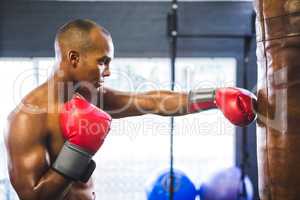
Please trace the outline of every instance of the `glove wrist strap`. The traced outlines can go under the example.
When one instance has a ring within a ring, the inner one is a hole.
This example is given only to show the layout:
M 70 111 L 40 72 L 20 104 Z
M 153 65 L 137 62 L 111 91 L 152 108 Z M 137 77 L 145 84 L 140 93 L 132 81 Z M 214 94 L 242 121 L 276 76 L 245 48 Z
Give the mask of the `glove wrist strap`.
M 214 103 L 215 97 L 215 89 L 209 88 L 204 88 L 200 89 L 192 90 L 189 92 L 188 101 L 188 113 L 192 113 L 201 111 L 202 110 L 206 110 L 214 108 L 216 108 L 215 101 Z
M 70 143 L 67 141 L 64 145 L 55 161 L 52 166 L 53 169 L 64 176 L 74 181 L 83 181 L 83 182 L 88 180 L 95 168 L 95 164 L 92 160 L 92 154 L 86 151 L 75 145 Z M 90 163 L 93 162 L 92 164 Z

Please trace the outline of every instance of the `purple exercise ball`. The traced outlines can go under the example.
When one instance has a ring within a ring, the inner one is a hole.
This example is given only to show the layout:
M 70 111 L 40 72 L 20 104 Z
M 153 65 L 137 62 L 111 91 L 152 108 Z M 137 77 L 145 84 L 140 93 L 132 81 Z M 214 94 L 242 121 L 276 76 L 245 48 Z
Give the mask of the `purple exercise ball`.
M 248 176 L 245 176 L 243 182 L 241 177 L 242 175 L 240 168 L 236 167 L 232 167 L 221 171 L 216 174 L 210 179 L 202 184 L 199 191 L 200 199 L 203 200 L 253 200 L 253 186 Z M 243 193 L 243 188 L 245 189 Z

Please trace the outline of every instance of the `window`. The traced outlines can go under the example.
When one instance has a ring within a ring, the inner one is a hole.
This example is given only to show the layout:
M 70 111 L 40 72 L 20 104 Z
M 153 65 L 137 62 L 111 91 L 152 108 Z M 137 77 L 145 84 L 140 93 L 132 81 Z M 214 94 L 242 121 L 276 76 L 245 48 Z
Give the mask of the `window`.
M 169 168 L 169 148 L 170 118 L 153 115 L 147 115 L 140 117 L 134 117 L 118 120 L 114 120 L 112 130 L 103 147 L 97 155 L 98 166 L 96 173 L 96 186 L 98 198 L 108 199 L 145 199 L 145 184 L 158 170 Z M 175 118 L 175 141 L 174 145 L 175 161 L 175 167 L 184 170 L 193 179 L 198 187 L 202 180 L 217 170 L 234 165 L 234 128 L 223 116 L 217 109 L 196 114 Z M 144 91 L 152 89 L 170 89 L 170 69 L 169 59 L 120 59 L 115 60 L 112 66 L 112 76 L 106 80 L 106 84 L 118 89 L 136 91 Z M 235 86 L 236 63 L 234 59 L 217 58 L 184 59 L 178 59 L 176 70 L 176 89 L 186 91 L 197 86 L 206 87 Z
M 169 142 L 170 120 L 168 117 L 163 117 L 152 115 L 144 115 L 146 116 L 133 117 L 115 120 L 113 121 L 112 130 L 107 138 L 103 147 L 97 154 L 96 158 L 98 162 L 95 175 L 97 195 L 97 198 L 110 200 L 121 199 L 140 200 L 145 198 L 145 184 L 149 178 L 149 175 L 162 168 L 167 168 L 169 161 Z M 166 89 L 170 89 L 170 76 L 169 63 L 168 59 L 127 59 L 123 58 L 114 60 L 111 68 L 112 72 L 112 76 L 106 80 L 105 84 L 114 88 L 122 90 L 139 91 Z
M 186 172 L 193 179 L 197 186 L 200 186 L 201 182 L 215 172 L 226 167 L 234 166 L 235 131 L 234 126 L 225 119 L 222 113 L 217 110 L 211 110 L 185 116 L 175 117 L 174 124 L 175 129 L 174 150 L 174 159 L 175 165 Z M 197 88 L 213 88 L 229 86 L 236 86 L 236 61 L 232 58 L 182 58 L 177 60 L 176 67 L 176 85 L 177 90 L 182 90 L 186 91 Z

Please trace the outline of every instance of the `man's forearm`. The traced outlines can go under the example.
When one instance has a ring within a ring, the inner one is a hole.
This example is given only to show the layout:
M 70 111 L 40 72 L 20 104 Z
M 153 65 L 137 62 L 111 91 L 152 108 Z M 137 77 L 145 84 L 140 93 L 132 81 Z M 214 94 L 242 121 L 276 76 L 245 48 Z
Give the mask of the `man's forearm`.
M 188 114 L 188 93 L 184 92 L 180 92 L 168 91 L 162 90 L 164 91 L 151 91 L 146 93 L 147 99 L 149 99 L 150 105 L 152 105 L 152 108 L 147 110 L 151 113 L 160 115 L 165 116 L 178 116 Z
M 51 169 L 50 169 L 34 188 L 39 194 L 40 199 L 46 200 L 47 199 L 59 199 L 63 197 L 66 193 L 71 185 L 72 185 L 72 181 L 64 177 Z
M 19 189 L 18 196 L 19 194 L 20 199 L 25 200 L 41 200 L 41 199 L 45 200 L 62 199 L 65 195 L 69 188 L 72 184 L 72 181 L 64 177 L 51 169 L 49 169 L 40 179 L 38 182 L 29 187 L 24 187 Z M 34 182 L 35 180 L 30 181 Z
M 118 118 L 148 114 L 156 114 L 164 116 L 176 116 L 185 115 L 190 113 L 194 113 L 210 109 L 215 109 L 217 108 L 222 111 L 225 117 L 234 124 L 240 126 L 246 126 L 254 120 L 256 115 L 253 104 L 256 100 L 255 95 L 248 91 L 240 88 L 228 87 L 223 88 L 203 88 L 192 90 L 188 93 L 184 92 L 177 92 L 165 90 L 159 90 L 142 93 L 121 92 L 110 90 L 106 93 L 105 104 L 106 104 L 105 108 L 114 118 Z
M 155 90 L 142 93 L 126 92 L 117 91 L 109 89 L 103 94 L 104 98 L 103 101 L 104 105 L 104 109 L 114 117 L 112 118 L 119 118 L 133 116 L 137 116 L 145 114 L 155 114 L 165 116 L 176 116 L 185 115 L 191 113 L 191 98 L 191 93 L 183 92 L 178 92 L 167 90 Z M 204 102 L 200 110 L 205 110 L 217 107 L 213 103 L 213 98 L 210 103 Z M 197 102 L 200 96 L 197 92 Z M 201 105 L 198 101 L 197 105 Z M 100 103 L 98 107 L 101 107 Z

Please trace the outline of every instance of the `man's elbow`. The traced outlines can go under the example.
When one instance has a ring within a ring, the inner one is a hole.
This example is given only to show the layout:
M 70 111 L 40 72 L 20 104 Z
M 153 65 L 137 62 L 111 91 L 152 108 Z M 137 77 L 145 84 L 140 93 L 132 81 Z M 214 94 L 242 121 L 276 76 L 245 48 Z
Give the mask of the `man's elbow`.
M 42 192 L 41 188 L 36 187 L 34 184 L 26 183 L 18 183 L 12 179 L 11 180 L 12 185 L 16 192 L 20 200 L 39 200 L 43 199 L 44 200 L 53 199 L 53 197 L 47 197 L 43 195 L 42 197 L 43 191 Z
M 35 190 L 34 187 L 30 187 L 26 186 L 23 185 L 19 187 L 12 183 L 13 186 L 20 200 L 36 200 L 40 199 L 40 197 L 38 191 Z

